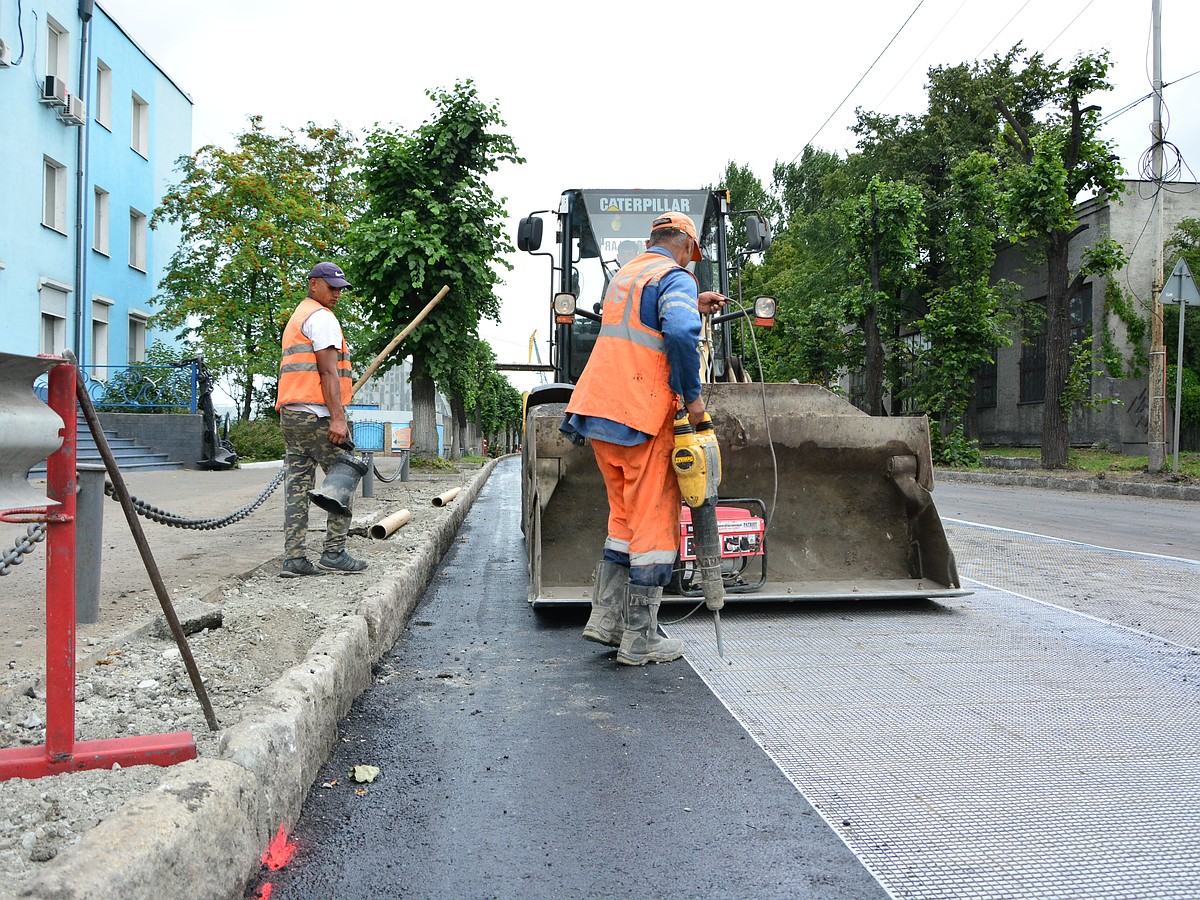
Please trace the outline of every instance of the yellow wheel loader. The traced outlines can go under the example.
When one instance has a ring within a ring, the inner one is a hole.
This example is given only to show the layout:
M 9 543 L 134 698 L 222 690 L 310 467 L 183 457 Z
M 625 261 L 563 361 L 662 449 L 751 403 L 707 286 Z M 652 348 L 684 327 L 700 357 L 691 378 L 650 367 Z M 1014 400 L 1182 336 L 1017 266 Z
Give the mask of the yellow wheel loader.
M 750 382 L 733 350 L 732 330 L 742 324 L 771 325 L 775 300 L 758 297 L 752 309 L 735 309 L 707 318 L 704 329 L 704 398 L 718 437 L 723 472 L 717 509 L 723 585 L 728 601 L 946 598 L 963 595 L 954 559 L 932 497 L 933 473 L 928 422 L 924 417 L 878 418 L 867 415 L 825 388 L 810 384 Z M 700 289 L 730 294 L 730 275 L 745 256 L 764 251 L 771 241 L 767 224 L 758 213 L 732 211 L 726 191 L 576 190 L 564 191 L 558 210 L 542 210 L 520 220 L 518 249 L 551 259 L 552 339 L 549 358 L 556 379 L 527 393 L 523 442 L 522 521 L 529 561 L 529 600 L 535 607 L 591 603 L 593 573 L 607 534 L 607 495 L 589 444 L 577 445 L 559 430 L 565 406 L 598 335 L 604 289 L 621 264 L 644 249 L 652 220 L 668 211 L 686 212 L 698 225 L 704 260 L 693 265 Z M 664 602 L 701 597 L 689 509 L 681 509 L 680 552 Z M 556 249 L 542 251 L 543 216 L 556 224 Z M 727 240 L 737 219 L 745 225 L 745 246 L 732 250 Z

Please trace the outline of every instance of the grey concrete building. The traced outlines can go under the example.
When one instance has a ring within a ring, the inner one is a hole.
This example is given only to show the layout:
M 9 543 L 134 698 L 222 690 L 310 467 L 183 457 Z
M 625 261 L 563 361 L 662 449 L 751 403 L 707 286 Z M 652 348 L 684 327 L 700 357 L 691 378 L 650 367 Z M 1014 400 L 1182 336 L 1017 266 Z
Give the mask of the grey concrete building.
M 1133 351 L 1128 326 L 1116 309 L 1122 303 L 1148 323 L 1155 252 L 1153 220 L 1156 203 L 1162 202 L 1165 240 L 1183 218 L 1200 218 L 1200 184 L 1173 182 L 1158 192 L 1152 182 L 1130 180 L 1120 200 L 1094 198 L 1079 204 L 1075 212 L 1086 230 L 1071 242 L 1070 272 L 1078 272 L 1086 248 L 1098 240 L 1111 237 L 1123 247 L 1130 262 L 1110 279 L 1089 278 L 1071 305 L 1072 339 L 1082 341 L 1090 334 L 1097 349 L 1105 339 L 1128 361 Z M 978 380 L 977 411 L 978 436 L 984 445 L 1040 446 L 1045 385 L 1045 339 L 1035 334 L 1023 339 L 1018 327 L 1011 346 L 997 349 L 995 365 L 982 372 Z M 1129 453 L 1147 453 L 1148 376 L 1132 379 L 1099 374 L 1092 377 L 1092 394 L 1112 401 L 1094 409 L 1076 408 L 1070 417 L 1069 433 L 1072 446 L 1100 446 Z M 992 275 L 1019 284 L 1023 303 L 1038 304 L 1045 300 L 1047 279 L 1045 263 L 1029 257 L 1011 245 L 999 251 Z M 1169 365 L 1174 363 L 1175 335 L 1166 335 Z

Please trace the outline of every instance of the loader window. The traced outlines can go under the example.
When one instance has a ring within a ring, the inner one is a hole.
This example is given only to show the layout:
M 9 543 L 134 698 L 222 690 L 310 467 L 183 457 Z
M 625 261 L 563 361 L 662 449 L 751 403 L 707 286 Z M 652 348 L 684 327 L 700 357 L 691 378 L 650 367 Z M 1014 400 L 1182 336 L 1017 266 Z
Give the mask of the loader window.
M 599 334 L 601 324 L 578 316 L 570 329 L 571 343 L 569 382 L 577 383 L 589 358 Z

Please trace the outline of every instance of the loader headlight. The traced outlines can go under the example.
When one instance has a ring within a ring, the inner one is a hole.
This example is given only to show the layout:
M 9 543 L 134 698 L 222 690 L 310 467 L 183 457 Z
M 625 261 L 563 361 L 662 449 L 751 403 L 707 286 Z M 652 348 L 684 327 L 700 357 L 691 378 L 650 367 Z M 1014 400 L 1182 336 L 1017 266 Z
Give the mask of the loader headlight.
M 754 316 L 756 325 L 769 326 L 773 325 L 778 303 L 774 297 L 766 296 L 760 296 L 754 300 Z
M 574 294 L 563 292 L 555 294 L 553 302 L 553 306 L 556 318 L 556 322 L 563 324 L 570 324 L 574 320 L 576 312 L 576 298 Z

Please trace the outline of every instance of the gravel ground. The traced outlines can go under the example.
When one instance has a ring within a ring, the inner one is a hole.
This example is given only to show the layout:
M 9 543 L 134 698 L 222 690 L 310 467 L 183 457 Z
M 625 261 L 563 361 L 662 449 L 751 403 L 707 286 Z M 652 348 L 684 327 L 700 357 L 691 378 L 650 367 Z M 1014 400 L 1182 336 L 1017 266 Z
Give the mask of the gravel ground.
M 355 497 L 355 521 L 347 549 L 371 563 L 366 573 L 289 579 L 279 578 L 280 515 L 270 512 L 257 513 L 239 542 L 239 552 L 263 561 L 243 575 L 227 572 L 191 573 L 187 592 L 172 599 L 185 630 L 200 628 L 187 639 L 222 730 L 236 723 L 255 696 L 301 659 L 331 623 L 354 612 L 373 584 L 399 572 L 410 555 L 450 513 L 452 507 L 434 508 L 431 499 L 480 475 L 479 466 L 413 476 L 409 482 L 376 483 L 374 499 Z M 210 730 L 178 650 L 152 592 L 132 591 L 126 582 L 119 598 L 102 592 L 101 603 L 142 599 L 80 642 L 76 689 L 76 738 L 80 741 L 192 731 L 200 757 L 218 757 L 222 732 Z M 14 896 L 40 865 L 59 854 L 131 798 L 156 788 L 167 768 L 136 766 L 0 783 L 0 798 L 7 814 L 0 820 L 0 870 L 6 875 L 0 896 Z M 11 661 L 0 685 L 0 748 L 42 744 L 45 740 L 44 640 L 28 625 L 32 644 L 43 647 L 42 670 Z M 368 538 L 366 527 L 403 507 L 412 511 L 412 520 L 384 541 Z M 169 586 L 183 557 L 147 526 L 160 548 L 155 551 Z M 131 572 L 130 549 L 107 546 L 106 567 Z M 310 549 L 318 551 L 325 518 L 317 509 L 310 525 Z M 44 565 L 44 551 L 29 558 L 33 566 Z M 111 632 L 116 623 L 126 628 L 120 635 Z

